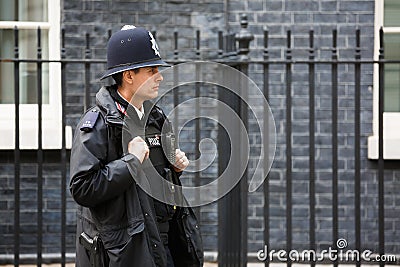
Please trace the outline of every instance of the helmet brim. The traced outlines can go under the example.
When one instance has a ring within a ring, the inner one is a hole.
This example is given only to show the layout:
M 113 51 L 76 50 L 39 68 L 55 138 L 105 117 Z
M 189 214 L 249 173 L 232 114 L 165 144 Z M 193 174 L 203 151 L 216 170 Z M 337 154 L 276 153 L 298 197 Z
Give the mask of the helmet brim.
M 114 74 L 128 70 L 139 69 L 137 68 L 148 67 L 158 66 L 161 67 L 171 67 L 171 65 L 167 64 L 167 63 L 160 59 L 158 60 L 140 63 L 124 66 L 117 67 L 107 70 L 100 79 L 101 80 L 102 80 L 113 75 Z

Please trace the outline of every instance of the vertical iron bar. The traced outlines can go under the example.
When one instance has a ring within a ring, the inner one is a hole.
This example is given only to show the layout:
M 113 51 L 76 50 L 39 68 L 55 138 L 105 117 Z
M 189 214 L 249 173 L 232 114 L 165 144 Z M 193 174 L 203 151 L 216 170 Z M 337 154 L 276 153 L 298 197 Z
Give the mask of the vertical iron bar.
M 15 25 L 14 30 L 14 57 L 17 61 L 14 61 L 14 83 L 15 87 L 14 91 L 15 111 L 15 139 L 14 162 L 14 173 L 15 177 L 14 182 L 14 266 L 19 266 L 20 240 L 19 241 L 20 235 L 20 136 L 20 128 L 19 124 L 20 114 L 20 98 L 19 67 L 19 60 L 18 62 L 19 54 L 19 30 Z
M 238 203 L 239 205 L 239 216 L 238 220 L 240 224 L 238 239 L 238 245 L 235 251 L 238 255 L 238 266 L 244 267 L 247 266 L 248 238 L 248 194 L 249 190 L 248 179 L 248 156 L 251 151 L 249 151 L 250 147 L 246 146 L 246 140 L 248 140 L 248 105 L 249 83 L 247 78 L 249 71 L 249 62 L 250 42 L 255 38 L 248 29 L 248 22 L 246 14 L 242 14 L 240 22 L 241 28 L 239 33 L 235 34 L 234 39 L 238 44 L 238 50 L 236 50 L 239 56 L 240 62 L 239 66 L 240 70 L 243 75 L 239 76 L 240 87 L 238 100 L 239 104 L 239 108 L 240 120 L 245 128 L 245 132 L 239 132 L 240 147 L 240 151 L 238 159 L 238 170 L 244 167 L 244 171 L 239 182 L 239 191 L 237 196 L 239 199 Z
M 224 266 L 228 267 L 233 266 L 231 267 L 236 267 L 239 262 L 239 259 L 236 253 L 237 252 L 238 232 L 240 228 L 240 223 L 239 219 L 237 215 L 232 213 L 232 208 L 236 206 L 237 213 L 240 213 L 238 200 L 239 188 L 238 183 L 227 196 L 225 206 L 226 210 L 225 219 L 223 227 L 225 228 L 227 240 L 225 240 L 226 244 L 227 253 L 225 261 L 226 261 Z M 238 100 L 233 95 L 231 101 L 233 102 L 237 113 L 239 108 L 239 103 L 235 102 Z M 232 220 L 237 222 L 235 225 L 230 223 Z M 237 157 L 233 156 L 231 160 L 237 160 Z
M 238 205 L 233 202 L 237 201 L 238 185 L 236 185 L 228 194 L 224 195 L 218 203 L 218 266 L 221 267 L 234 266 L 233 264 L 238 263 L 238 260 L 234 261 L 234 253 L 233 255 L 234 247 L 237 242 L 238 229 L 239 222 L 232 223 L 235 215 L 231 213 L 233 208 L 237 214 Z M 228 164 L 230 160 L 236 162 L 238 155 L 234 155 L 230 154 L 230 158 L 226 156 L 226 152 L 231 150 L 230 137 L 223 127 L 219 123 L 218 128 L 218 174 L 221 175 L 226 171 L 234 171 L 227 169 Z M 218 93 L 218 100 L 232 107 L 235 112 L 238 112 L 238 101 L 236 95 L 224 88 L 219 88 Z M 219 120 L 228 118 L 229 114 L 221 108 L 218 108 L 218 116 Z M 219 189 L 224 187 L 222 184 Z M 237 133 L 231 133 L 234 135 Z
M 224 48 L 223 44 L 224 46 L 223 41 L 223 33 L 222 31 L 218 31 L 218 58 L 222 58 L 223 56 L 223 46 Z
M 239 200 L 240 196 L 240 184 L 237 184 L 229 196 L 230 201 L 227 204 L 227 211 L 228 211 L 226 219 L 225 226 L 227 226 L 227 234 L 232 233 L 230 237 L 231 242 L 228 242 L 228 255 L 226 267 L 239 267 L 240 259 L 238 251 L 238 242 L 240 242 L 240 214 L 240 202 Z M 238 212 L 232 213 L 234 206 Z M 238 222 L 236 225 L 229 223 L 233 221 Z
M 173 100 L 174 108 L 178 106 L 179 104 L 179 88 L 177 87 L 179 79 L 179 75 L 178 70 L 176 67 L 173 72 L 174 81 Z M 178 58 L 179 53 L 178 48 L 178 31 L 174 30 L 174 59 L 177 60 Z M 174 119 L 175 121 L 174 126 L 174 130 L 175 134 L 178 134 L 178 130 L 179 120 L 179 114 L 178 109 L 174 109 Z
M 66 121 L 66 115 L 65 111 L 66 107 L 66 63 L 61 61 L 61 115 L 62 125 L 61 158 L 61 218 L 61 266 L 65 267 L 66 261 L 66 196 L 67 174 L 67 167 L 66 146 L 66 135 L 65 131 Z M 64 59 L 66 58 L 65 42 L 65 29 L 62 29 L 62 39 L 61 58 Z
M 269 143 L 270 140 L 269 135 L 269 107 L 264 107 L 263 134 L 264 132 L 264 173 L 267 177 L 264 181 L 263 187 L 264 199 L 264 242 L 267 248 L 270 248 L 270 233 L 269 222 L 270 218 L 269 201 L 269 174 L 265 174 L 269 171 L 269 148 L 270 150 Z M 263 66 L 264 70 L 263 71 L 263 91 L 264 97 L 268 102 L 269 98 L 269 64 L 266 62 L 269 60 L 268 41 L 268 30 L 264 30 L 264 53 L 263 57 L 265 62 Z M 267 253 L 264 267 L 269 267 L 270 261 Z
M 224 22 L 226 31 L 229 32 L 230 28 L 229 20 L 230 4 L 229 5 L 230 1 L 231 0 L 224 0 Z
M 247 243 L 248 237 L 248 190 L 249 187 L 248 182 L 248 168 L 247 163 L 245 169 L 240 181 L 240 217 L 238 218 L 240 221 L 240 231 L 241 233 L 239 237 L 238 248 L 240 262 L 239 265 L 241 267 L 247 267 L 247 257 L 248 247 Z M 247 105 L 248 101 L 248 83 L 247 79 L 241 79 L 240 93 L 240 97 L 241 95 L 239 110 L 240 108 L 240 117 L 247 132 L 248 132 L 248 109 Z M 240 143 L 242 146 L 241 152 L 242 151 L 240 159 L 239 166 L 248 161 L 247 154 L 243 152 L 251 148 L 243 146 L 246 142 L 241 139 Z M 240 77 L 248 77 L 248 72 L 249 66 L 248 62 L 243 62 L 240 67 L 240 69 L 244 76 Z M 240 136 L 242 139 L 242 132 Z M 244 137 L 248 139 L 248 136 Z
M 231 267 L 240 266 L 241 230 L 241 194 L 240 196 L 241 186 L 239 181 L 232 190 L 218 201 L 218 267 Z M 232 154 L 231 144 L 231 140 L 238 140 L 240 132 L 231 132 L 227 133 L 224 127 L 219 124 L 218 131 L 218 171 L 219 175 L 229 173 L 228 175 L 237 175 L 241 158 L 239 153 Z M 219 100 L 229 105 L 236 114 L 240 116 L 240 99 L 238 95 L 222 87 L 218 91 Z M 218 117 L 220 121 L 229 119 L 232 114 L 223 109 L 218 107 Z M 228 168 L 228 162 L 234 162 L 234 168 Z M 239 128 L 240 124 L 232 120 L 233 126 Z M 223 182 L 219 188 L 224 189 Z M 224 76 L 221 78 L 229 78 Z M 227 155 L 228 150 L 230 153 Z
M 286 251 L 291 251 L 292 247 L 292 183 L 292 148 L 291 144 L 292 140 L 292 132 L 291 128 L 292 116 L 291 111 L 292 107 L 291 82 L 292 84 L 291 61 L 292 57 L 291 52 L 291 32 L 289 29 L 287 32 L 287 38 L 286 61 L 287 59 L 286 68 L 286 222 Z M 291 261 L 288 257 L 287 262 L 287 266 L 290 267 L 291 265 Z
M 337 250 L 337 246 L 336 242 L 338 239 L 338 174 L 338 69 L 337 38 L 337 30 L 335 29 L 332 34 L 332 40 L 333 44 L 332 51 L 332 71 L 331 75 L 332 87 L 332 229 L 332 238 L 333 240 L 332 245 L 335 250 Z M 333 260 L 334 267 L 338 267 L 338 260 Z
M 378 119 L 378 139 L 379 146 L 378 167 L 378 199 L 379 235 L 379 254 L 383 255 L 385 251 L 385 237 L 384 232 L 385 228 L 384 224 L 385 220 L 384 201 L 384 141 L 383 130 L 384 124 L 383 120 L 384 112 L 384 58 L 384 35 L 383 28 L 381 28 L 379 33 L 380 38 L 379 61 L 379 96 Z M 380 261 L 380 267 L 385 265 L 383 261 Z
M 199 61 L 200 59 L 200 54 L 201 56 L 200 49 L 200 40 L 201 42 L 200 35 L 200 30 L 196 30 L 196 57 Z
M 196 114 L 195 121 L 195 142 L 196 146 L 197 146 L 195 150 L 196 168 L 194 184 L 196 187 L 200 187 L 200 160 L 199 162 L 200 154 L 199 146 L 200 142 L 200 119 L 199 121 L 200 115 L 200 86 L 199 82 L 196 82 L 195 87 L 195 97 L 196 101 L 195 114 Z M 200 30 L 196 30 L 196 56 L 199 61 L 200 59 Z M 200 81 L 201 69 L 200 70 L 201 65 L 196 63 L 196 81 Z M 198 221 L 201 221 L 200 215 L 200 208 L 196 208 L 195 211 Z M 200 199 L 200 193 L 197 189 L 195 197 L 197 204 Z
M 309 61 L 310 59 L 309 68 L 309 195 L 310 215 L 309 225 L 310 247 L 311 250 L 315 251 L 315 63 L 313 62 L 315 57 L 314 54 L 314 32 L 312 29 L 309 34 L 309 42 L 310 50 Z M 312 267 L 315 266 L 315 262 L 316 261 L 312 260 L 311 265 Z
M 224 267 L 226 256 L 226 241 L 227 237 L 223 228 L 223 226 L 225 223 L 226 214 L 227 212 L 225 207 L 225 203 L 228 196 L 224 195 L 217 204 L 218 224 L 217 236 L 218 236 L 217 240 L 218 260 L 218 267 Z M 222 126 L 218 123 L 218 135 L 217 139 L 219 149 L 217 150 L 218 156 L 218 177 L 224 172 L 227 165 L 226 159 L 222 157 L 222 150 L 227 151 L 228 147 L 227 141 L 227 137 L 224 131 Z M 218 100 L 223 102 L 224 96 L 220 87 L 218 93 Z M 218 109 L 218 117 L 221 117 L 220 109 Z M 218 195 L 220 195 L 220 186 L 218 186 Z
M 178 47 L 178 32 L 176 29 L 174 32 L 174 59 L 177 60 L 178 58 L 178 52 L 179 54 Z
M 85 65 L 85 105 L 84 110 L 86 111 L 90 106 L 91 101 L 90 96 L 91 89 L 90 86 L 90 64 L 89 62 L 85 62 L 84 67 Z M 86 60 L 90 59 L 91 55 L 90 46 L 90 37 L 89 33 L 86 33 L 86 41 L 85 58 Z
M 227 257 L 226 266 L 228 267 L 232 266 L 233 267 L 238 267 L 239 261 L 240 260 L 237 254 L 237 247 L 239 240 L 238 236 L 238 232 L 240 228 L 240 222 L 235 225 L 228 222 L 233 221 L 239 222 L 240 219 L 238 218 L 237 214 L 232 214 L 233 207 L 239 208 L 238 198 L 240 186 L 238 185 L 232 190 L 232 194 L 229 195 L 229 200 L 226 206 L 228 212 L 226 216 L 225 226 L 227 226 L 227 233 L 231 242 L 228 242 L 227 247 L 228 253 Z M 234 233 L 236 234 L 229 235 L 229 233 Z
M 355 99 L 355 132 L 354 136 L 355 140 L 355 166 L 354 164 L 355 172 L 355 185 L 354 183 L 355 194 L 355 247 L 357 251 L 361 251 L 361 214 L 360 207 L 361 203 L 360 199 L 361 191 L 360 189 L 361 185 L 360 168 L 361 170 L 360 160 L 360 140 L 361 136 L 360 125 L 360 114 L 361 110 L 360 106 L 361 90 L 361 65 L 360 61 L 361 57 L 360 38 L 360 31 L 358 28 L 356 31 L 356 40 L 355 61 L 356 59 L 355 68 L 355 91 L 354 95 Z M 356 263 L 356 266 L 358 267 L 362 264 L 359 259 Z
M 37 190 L 37 229 L 38 227 L 37 236 L 37 266 L 40 267 L 42 264 L 42 237 L 43 233 L 42 229 L 43 225 L 43 216 L 42 212 L 43 208 L 43 161 L 42 138 L 42 63 L 40 60 L 42 59 L 41 36 L 41 30 L 38 26 L 37 33 L 37 60 L 38 58 L 37 67 L 37 85 L 38 107 L 38 142 L 37 159 L 38 167 Z

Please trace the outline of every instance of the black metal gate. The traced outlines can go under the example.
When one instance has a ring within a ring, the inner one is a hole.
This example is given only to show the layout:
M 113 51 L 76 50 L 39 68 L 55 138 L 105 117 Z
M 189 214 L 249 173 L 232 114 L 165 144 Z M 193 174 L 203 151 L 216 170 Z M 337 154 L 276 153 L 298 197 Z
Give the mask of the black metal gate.
M 332 215 L 332 240 L 339 240 L 339 200 L 340 190 L 338 182 L 340 166 L 338 149 L 339 119 L 338 99 L 339 81 L 339 68 L 344 65 L 351 66 L 354 84 L 354 96 L 350 108 L 354 113 L 354 123 L 353 127 L 354 143 L 354 227 L 355 231 L 354 249 L 359 251 L 363 248 L 361 228 L 361 214 L 362 162 L 365 155 L 361 155 L 362 138 L 361 125 L 361 74 L 365 66 L 379 65 L 379 157 L 377 164 L 378 195 L 376 196 L 378 205 L 378 233 L 379 255 L 385 255 L 385 208 L 383 144 L 384 66 L 389 63 L 400 63 L 400 62 L 384 60 L 383 39 L 383 31 L 381 30 L 381 43 L 379 60 L 361 58 L 361 50 L 360 29 L 355 29 L 355 45 L 352 58 L 339 59 L 337 40 L 337 30 L 332 31 L 331 57 L 317 58 L 318 49 L 314 45 L 314 31 L 309 32 L 309 46 L 306 50 L 307 58 L 295 59 L 292 52 L 300 50 L 292 46 L 292 32 L 287 30 L 284 58 L 271 58 L 268 29 L 264 31 L 262 56 L 257 59 L 249 59 L 250 46 L 253 36 L 247 29 L 247 19 L 242 17 L 242 30 L 236 35 L 227 35 L 220 32 L 217 37 L 219 45 L 217 56 L 213 61 L 233 66 L 247 75 L 256 68 L 261 74 L 262 90 L 265 98 L 269 100 L 271 95 L 270 80 L 274 72 L 281 67 L 285 91 L 284 109 L 285 118 L 281 118 L 284 128 L 281 144 L 284 148 L 283 159 L 284 164 L 273 168 L 282 170 L 285 174 L 285 212 L 285 229 L 286 237 L 284 250 L 289 251 L 293 250 L 293 195 L 293 156 L 293 116 L 293 86 L 297 81 L 293 78 L 294 67 L 301 66 L 308 69 L 307 82 L 309 87 L 308 96 L 308 154 L 309 177 L 307 190 L 303 193 L 308 197 L 309 250 L 318 250 L 316 227 L 316 171 L 319 169 L 316 162 L 316 110 L 315 95 L 318 90 L 316 82 L 316 68 L 323 66 L 329 69 L 330 80 L 331 118 L 330 146 L 331 152 L 331 176 L 330 183 L 332 199 L 331 211 Z M 62 33 L 62 43 L 61 60 L 52 60 L 42 59 L 41 52 L 40 29 L 38 29 L 37 59 L 19 59 L 18 31 L 15 27 L 15 53 L 13 59 L 0 59 L 0 62 L 14 65 L 15 102 L 15 150 L 2 152 L 2 162 L 12 162 L 14 167 L 13 179 L 14 183 L 13 191 L 14 199 L 13 257 L 7 259 L 19 267 L 22 261 L 20 249 L 20 213 L 21 163 L 26 152 L 20 149 L 19 67 L 22 62 L 32 62 L 37 64 L 38 115 L 40 123 L 42 119 L 42 65 L 54 62 L 61 64 L 61 73 L 66 73 L 66 67 L 75 64 L 84 64 L 84 109 L 90 106 L 91 92 L 90 76 L 91 66 L 95 64 L 105 64 L 105 59 L 91 59 L 90 35 L 86 35 L 87 48 L 84 59 L 68 59 L 66 55 L 64 31 Z M 249 260 L 248 241 L 248 168 L 239 183 L 228 195 L 218 201 L 218 266 L 245 266 Z M 31 259 L 38 266 L 42 265 L 43 223 L 43 166 L 46 155 L 55 156 L 59 160 L 61 197 L 60 216 L 60 250 L 56 257 L 63 267 L 66 263 L 67 231 L 66 223 L 68 170 L 69 155 L 66 145 L 65 127 L 67 123 L 67 107 L 66 96 L 68 89 L 66 84 L 69 77 L 62 75 L 62 148 L 55 152 L 45 151 L 42 147 L 42 125 L 38 123 L 38 148 L 33 156 L 37 165 L 37 231 L 36 256 Z M 271 189 L 270 179 L 266 179 L 262 188 L 264 199 L 263 212 L 264 224 L 263 241 L 270 249 L 275 247 L 271 242 L 270 223 L 271 219 L 270 200 Z M 238 114 L 247 128 L 249 124 L 246 106 L 235 96 L 220 95 L 220 100 L 228 103 Z M 229 146 L 222 133 L 218 141 L 221 146 L 218 156 L 219 172 L 223 171 L 226 163 L 225 152 Z M 189 60 L 179 59 L 178 34 L 174 33 L 175 42 L 174 58 L 166 60 L 172 64 L 178 64 Z M 200 33 L 196 32 L 197 48 L 193 53 L 193 59 L 200 58 Z M 196 136 L 194 142 L 198 145 L 200 138 L 200 125 L 196 122 L 195 127 Z M 278 259 L 266 257 L 265 266 Z M 196 175 L 195 182 L 200 184 L 200 176 Z M 178 97 L 174 96 L 174 104 L 178 105 Z M 287 259 L 287 266 L 291 265 L 292 261 Z M 315 265 L 316 260 L 311 260 L 310 264 Z M 337 244 L 333 244 L 333 249 L 338 249 Z M 332 262 L 337 266 L 339 259 Z M 360 265 L 362 260 L 358 260 L 355 264 Z M 197 149 L 194 156 L 199 157 Z

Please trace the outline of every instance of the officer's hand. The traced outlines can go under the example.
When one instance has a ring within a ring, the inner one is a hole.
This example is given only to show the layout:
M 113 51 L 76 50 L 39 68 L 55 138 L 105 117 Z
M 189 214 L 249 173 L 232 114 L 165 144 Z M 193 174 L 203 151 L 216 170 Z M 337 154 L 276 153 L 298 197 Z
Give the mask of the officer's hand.
M 175 171 L 177 172 L 181 172 L 189 165 L 189 161 L 186 156 L 184 152 L 183 153 L 180 149 L 176 149 L 176 160 L 174 165 L 173 166 Z
M 149 157 L 149 149 L 146 143 L 141 137 L 138 136 L 134 138 L 128 143 L 128 151 L 131 155 L 132 154 L 138 158 L 141 163 L 146 159 Z

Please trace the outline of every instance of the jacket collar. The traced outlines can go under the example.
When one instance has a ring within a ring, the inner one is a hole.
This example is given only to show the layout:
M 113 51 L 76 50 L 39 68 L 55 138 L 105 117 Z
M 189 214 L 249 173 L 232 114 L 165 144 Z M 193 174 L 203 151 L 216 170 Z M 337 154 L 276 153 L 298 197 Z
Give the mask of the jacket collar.
M 111 88 L 111 86 L 103 86 L 98 92 L 96 95 L 96 104 L 101 107 L 105 110 L 107 115 L 112 115 L 117 116 L 119 112 L 118 111 L 115 105 L 115 102 L 111 95 L 109 91 Z
M 110 90 L 116 90 L 115 85 L 110 86 L 104 86 L 100 89 L 96 95 L 96 103 L 105 113 L 105 118 L 106 122 L 111 124 L 118 125 L 122 126 L 124 123 L 124 119 L 119 111 L 116 106 L 115 101 L 121 102 L 117 99 L 114 99 L 113 95 Z M 148 119 L 150 112 L 154 109 L 154 104 L 150 101 L 145 101 L 143 104 L 145 112 L 144 119 Z M 124 103 L 120 103 L 127 106 L 126 100 Z
M 96 95 L 96 103 L 99 108 L 102 109 L 105 114 L 105 118 L 106 122 L 111 124 L 118 125 L 122 126 L 124 124 L 123 119 L 116 106 L 115 101 L 112 97 L 109 90 L 112 89 L 111 86 L 103 86 L 98 92 Z

